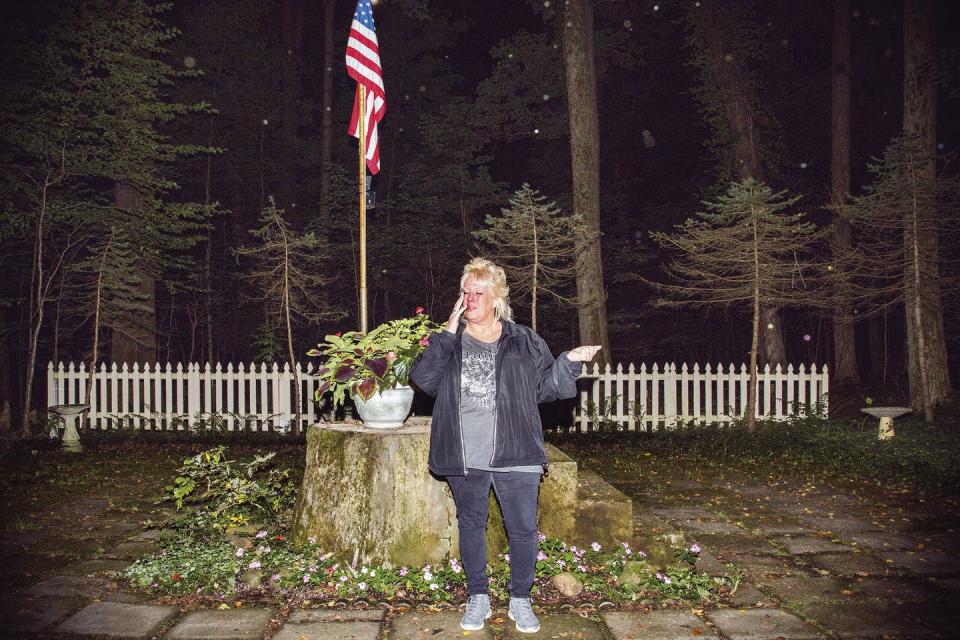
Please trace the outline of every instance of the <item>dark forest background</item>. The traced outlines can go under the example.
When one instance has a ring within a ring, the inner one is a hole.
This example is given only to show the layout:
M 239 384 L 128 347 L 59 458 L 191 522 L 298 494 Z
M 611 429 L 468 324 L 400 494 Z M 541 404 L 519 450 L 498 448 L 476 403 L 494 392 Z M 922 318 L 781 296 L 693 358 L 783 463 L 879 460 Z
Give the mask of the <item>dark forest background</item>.
M 344 72 L 343 55 L 354 2 L 297 0 L 152 3 L 42 0 L 3 9 L 3 214 L 0 241 L 4 277 L 0 283 L 0 399 L 20 416 L 31 369 L 37 376 L 29 396 L 41 407 L 48 361 L 89 361 L 97 338 L 98 362 L 284 362 L 284 329 L 275 306 L 248 277 L 254 266 L 242 250 L 256 245 L 264 209 L 277 208 L 293 233 L 312 238 L 325 283 L 310 297 L 323 314 L 295 326 L 295 342 L 303 353 L 330 332 L 357 327 L 357 142 L 345 134 L 355 87 Z M 383 0 L 374 6 L 387 94 L 387 114 L 380 127 L 382 171 L 371 180 L 377 204 L 368 214 L 368 273 L 370 324 L 412 314 L 418 305 L 439 321 L 450 312 L 463 263 L 486 250 L 473 235 L 526 182 L 565 212 L 572 210 L 572 180 L 561 24 L 549 2 L 429 0 Z M 696 65 L 690 16 L 702 3 L 623 0 L 593 3 L 599 126 L 600 223 L 611 362 L 745 363 L 751 346 L 750 306 L 662 309 L 648 280 L 660 281 L 670 256 L 649 235 L 670 230 L 702 209 L 726 178 L 717 133 L 705 104 L 703 69 Z M 748 53 L 756 97 L 770 116 L 766 182 L 801 198 L 797 207 L 823 227 L 831 222 L 831 39 L 835 3 L 825 0 L 736 1 L 728 4 L 751 22 Z M 850 194 L 859 195 L 874 178 L 866 168 L 904 128 L 903 3 L 898 0 L 850 1 Z M 900 401 L 907 396 L 907 339 L 903 305 L 893 304 L 866 312 L 855 324 L 858 387 Z M 936 136 L 944 173 L 960 140 L 954 48 L 960 7 L 947 1 L 933 3 L 938 56 Z M 831 312 L 784 308 L 781 328 L 787 363 L 834 364 Z M 579 344 L 577 308 L 543 299 L 537 325 L 555 353 Z M 950 368 L 956 374 L 959 332 L 956 296 L 943 294 L 943 317 Z M 57 132 L 66 129 L 78 159 L 64 180 L 44 191 L 42 182 L 56 176 Z M 529 319 L 529 304 L 519 299 L 513 305 L 519 322 Z M 51 208 L 42 222 L 37 215 L 44 193 Z M 98 324 L 95 292 L 106 288 Z M 79 98 L 87 83 L 100 83 L 90 97 Z M 943 237 L 940 249 L 949 253 L 956 237 Z

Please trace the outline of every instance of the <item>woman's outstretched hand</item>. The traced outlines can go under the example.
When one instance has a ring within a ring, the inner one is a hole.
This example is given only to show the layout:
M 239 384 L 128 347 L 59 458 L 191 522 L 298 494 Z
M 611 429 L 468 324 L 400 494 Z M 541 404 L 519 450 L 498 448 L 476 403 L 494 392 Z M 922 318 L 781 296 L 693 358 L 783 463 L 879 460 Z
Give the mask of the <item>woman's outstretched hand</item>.
M 461 291 L 449 317 L 445 330 L 451 333 L 456 333 L 459 325 L 459 321 L 466 308 L 465 297 Z
M 567 358 L 572 362 L 588 362 L 594 358 L 595 356 L 601 349 L 601 345 L 594 345 L 590 346 L 579 346 L 567 352 Z

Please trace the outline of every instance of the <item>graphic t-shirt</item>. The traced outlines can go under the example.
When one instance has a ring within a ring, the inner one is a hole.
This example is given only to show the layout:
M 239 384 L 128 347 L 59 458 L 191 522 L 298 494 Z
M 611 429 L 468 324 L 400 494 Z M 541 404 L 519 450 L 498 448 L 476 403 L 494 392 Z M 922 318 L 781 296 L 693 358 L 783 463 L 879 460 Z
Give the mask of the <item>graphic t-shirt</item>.
M 463 332 L 462 337 L 462 356 L 460 408 L 466 467 L 480 470 L 501 472 L 510 471 L 521 471 L 542 473 L 542 467 L 538 465 L 493 468 L 489 466 L 493 454 L 496 418 L 496 385 L 495 368 L 498 342 L 485 343 Z

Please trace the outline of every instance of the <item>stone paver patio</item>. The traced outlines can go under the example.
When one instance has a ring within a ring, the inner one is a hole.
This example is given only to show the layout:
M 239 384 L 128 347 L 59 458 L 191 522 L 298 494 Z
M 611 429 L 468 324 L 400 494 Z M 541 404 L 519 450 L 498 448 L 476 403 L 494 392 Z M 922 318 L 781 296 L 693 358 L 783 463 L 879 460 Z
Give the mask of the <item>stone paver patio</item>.
M 955 605 L 960 593 L 960 556 L 951 525 L 928 515 L 911 515 L 908 507 L 893 509 L 857 497 L 744 484 L 721 487 L 724 500 L 702 501 L 705 506 L 723 505 L 714 512 L 692 501 L 682 504 L 657 504 L 669 497 L 651 492 L 634 494 L 634 518 L 638 537 L 649 531 L 676 544 L 699 543 L 704 550 L 698 568 L 717 575 L 732 565 L 743 577 L 739 591 L 723 606 L 714 608 L 592 612 L 589 617 L 541 610 L 542 629 L 535 637 L 518 634 L 501 606 L 482 632 L 464 632 L 458 627 L 459 611 L 283 609 L 245 604 L 239 608 L 185 611 L 150 601 L 149 596 L 118 590 L 108 575 L 152 548 L 152 534 L 116 521 L 114 531 L 125 531 L 127 537 L 89 557 L 63 567 L 60 574 L 40 580 L 18 592 L 0 594 L 0 638 L 157 638 L 163 640 L 310 640 L 356 640 L 544 637 L 590 640 L 676 640 L 695 637 L 722 640 L 745 640 L 825 638 L 953 638 L 959 617 Z M 701 487 L 703 491 L 717 492 L 718 487 Z M 684 490 L 695 495 L 698 485 Z

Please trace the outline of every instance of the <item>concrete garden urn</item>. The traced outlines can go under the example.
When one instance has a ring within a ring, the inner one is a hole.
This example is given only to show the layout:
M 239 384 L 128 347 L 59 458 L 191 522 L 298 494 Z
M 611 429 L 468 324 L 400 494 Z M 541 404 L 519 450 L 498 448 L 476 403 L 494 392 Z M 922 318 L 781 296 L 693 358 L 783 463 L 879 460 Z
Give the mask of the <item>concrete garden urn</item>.
M 410 412 L 415 393 L 410 386 L 398 386 L 393 389 L 383 389 L 366 400 L 358 395 L 353 397 L 354 404 L 364 425 L 369 428 L 376 429 L 395 429 L 402 426 Z

